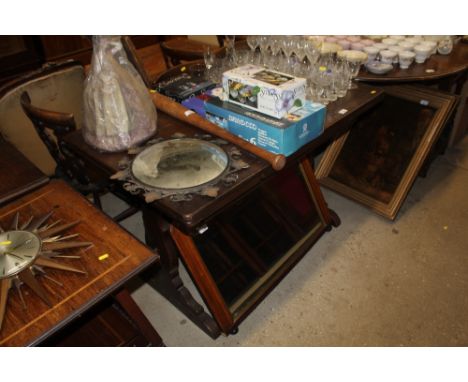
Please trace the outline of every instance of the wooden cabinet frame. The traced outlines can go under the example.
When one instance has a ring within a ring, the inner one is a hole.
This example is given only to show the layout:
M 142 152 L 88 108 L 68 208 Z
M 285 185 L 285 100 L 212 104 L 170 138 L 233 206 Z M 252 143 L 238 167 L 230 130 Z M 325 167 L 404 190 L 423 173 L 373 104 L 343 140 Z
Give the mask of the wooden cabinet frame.
M 340 223 L 338 217 L 327 207 L 314 174 L 312 165 L 307 158 L 293 165 L 299 167 L 302 176 L 306 184 L 307 190 L 313 202 L 320 221 L 316 226 L 297 242 L 263 275 L 253 284 L 241 299 L 241 301 L 234 304 L 229 307 L 218 288 L 214 279 L 203 259 L 192 237 L 183 232 L 174 226 L 170 226 L 170 233 L 194 283 L 220 329 L 225 334 L 235 333 L 239 324 L 265 297 L 295 265 L 321 236 L 325 232 L 330 229 L 332 225 L 336 226 Z

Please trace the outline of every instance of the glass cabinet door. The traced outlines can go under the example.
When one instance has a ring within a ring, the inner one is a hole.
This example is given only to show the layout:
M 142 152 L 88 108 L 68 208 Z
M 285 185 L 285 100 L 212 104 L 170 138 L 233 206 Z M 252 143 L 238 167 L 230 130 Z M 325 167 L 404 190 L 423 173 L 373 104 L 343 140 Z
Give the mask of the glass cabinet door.
M 302 167 L 296 164 L 276 174 L 260 186 L 233 205 L 227 210 L 209 222 L 207 231 L 194 237 L 195 244 L 221 295 L 234 318 L 244 313 L 271 284 L 292 257 L 296 256 L 298 248 L 308 240 L 315 239 L 323 232 L 325 224 Z

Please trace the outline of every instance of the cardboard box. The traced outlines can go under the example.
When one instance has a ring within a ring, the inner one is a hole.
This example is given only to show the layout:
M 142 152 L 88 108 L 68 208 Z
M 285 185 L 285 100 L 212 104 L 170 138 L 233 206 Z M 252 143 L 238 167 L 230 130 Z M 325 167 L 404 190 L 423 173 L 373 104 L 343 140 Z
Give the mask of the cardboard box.
M 205 103 L 205 117 L 210 121 L 222 127 L 232 133 L 255 145 L 271 152 L 288 156 L 295 152 L 301 147 L 315 138 L 323 132 L 326 110 L 324 105 L 306 101 L 303 107 L 288 115 L 282 119 L 278 119 L 256 112 L 241 107 L 226 101 L 223 101 L 218 98 L 210 97 Z
M 246 65 L 224 72 L 222 81 L 225 94 L 229 102 L 260 112 L 279 119 L 303 106 L 305 102 L 306 86 L 306 79 L 296 77 L 257 66 L 253 65 Z
M 166 81 L 159 83 L 157 87 L 158 92 L 178 102 L 181 102 L 189 98 L 200 94 L 211 88 L 215 87 L 215 83 L 206 79 L 201 76 L 194 76 L 184 73 Z

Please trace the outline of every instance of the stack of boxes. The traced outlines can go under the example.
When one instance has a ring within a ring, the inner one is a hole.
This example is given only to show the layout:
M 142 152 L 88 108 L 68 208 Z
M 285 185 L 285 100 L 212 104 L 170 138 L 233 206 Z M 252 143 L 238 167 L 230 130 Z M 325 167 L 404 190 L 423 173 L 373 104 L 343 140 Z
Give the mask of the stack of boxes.
M 306 80 L 253 65 L 246 65 L 224 72 L 222 82 L 223 90 L 220 98 L 214 96 L 207 99 L 204 104 L 206 118 L 234 134 L 257 146 L 274 153 L 289 156 L 301 147 L 315 138 L 323 132 L 326 107 L 320 104 L 310 102 L 305 100 Z

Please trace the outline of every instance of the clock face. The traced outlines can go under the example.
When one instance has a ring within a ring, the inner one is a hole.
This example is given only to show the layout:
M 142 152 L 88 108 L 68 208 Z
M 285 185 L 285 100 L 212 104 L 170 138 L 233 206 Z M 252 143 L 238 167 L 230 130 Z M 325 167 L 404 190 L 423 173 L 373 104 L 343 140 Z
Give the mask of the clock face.
M 0 233 L 0 279 L 13 276 L 25 269 L 32 263 L 40 252 L 41 246 L 41 239 L 35 234 L 29 231 L 15 230 Z

